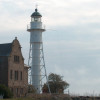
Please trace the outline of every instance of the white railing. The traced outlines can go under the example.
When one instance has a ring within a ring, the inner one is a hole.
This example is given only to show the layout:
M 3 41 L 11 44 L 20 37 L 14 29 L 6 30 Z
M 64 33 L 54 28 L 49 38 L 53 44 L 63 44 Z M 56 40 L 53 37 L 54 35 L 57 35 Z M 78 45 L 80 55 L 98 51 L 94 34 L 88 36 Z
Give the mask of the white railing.
M 27 25 L 27 30 L 36 29 L 44 29 L 45 31 L 45 25 L 40 26 L 36 25 L 35 24 L 32 28 L 31 25 Z

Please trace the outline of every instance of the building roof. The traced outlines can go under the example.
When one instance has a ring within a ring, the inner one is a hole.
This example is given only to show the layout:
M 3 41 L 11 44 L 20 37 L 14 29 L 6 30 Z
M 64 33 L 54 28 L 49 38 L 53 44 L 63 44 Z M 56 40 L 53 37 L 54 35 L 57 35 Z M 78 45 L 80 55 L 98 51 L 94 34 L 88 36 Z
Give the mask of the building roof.
M 9 56 L 12 50 L 12 43 L 8 43 L 4 44 L 0 44 L 0 56 Z
M 38 11 L 36 8 L 34 13 L 32 13 L 31 17 L 35 17 L 35 16 L 39 17 L 43 17 L 42 16 Z

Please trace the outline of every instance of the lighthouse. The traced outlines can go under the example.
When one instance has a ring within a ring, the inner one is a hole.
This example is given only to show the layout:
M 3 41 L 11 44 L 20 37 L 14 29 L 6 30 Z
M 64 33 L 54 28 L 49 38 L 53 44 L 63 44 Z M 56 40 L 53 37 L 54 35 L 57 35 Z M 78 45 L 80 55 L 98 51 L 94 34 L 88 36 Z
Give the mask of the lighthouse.
M 41 17 L 42 19 L 42 15 L 39 13 L 37 8 L 36 8 L 34 13 L 32 13 L 31 18 L 30 26 L 29 24 L 27 27 L 27 31 L 30 32 L 30 44 L 29 57 L 28 64 L 30 67 L 29 75 L 30 81 L 29 79 L 30 84 L 32 84 L 35 88 L 37 92 L 37 93 L 41 93 L 42 86 L 42 82 L 43 78 L 46 78 L 47 81 L 47 76 L 46 71 L 44 58 L 43 47 L 42 33 L 45 31 L 45 27 L 43 27 Z

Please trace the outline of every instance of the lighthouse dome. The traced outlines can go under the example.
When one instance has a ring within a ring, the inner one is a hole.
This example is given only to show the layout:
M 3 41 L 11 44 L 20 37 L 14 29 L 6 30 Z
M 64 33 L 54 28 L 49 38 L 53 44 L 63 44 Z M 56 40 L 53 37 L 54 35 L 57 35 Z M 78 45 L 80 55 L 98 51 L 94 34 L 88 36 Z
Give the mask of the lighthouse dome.
M 36 8 L 34 13 L 32 13 L 31 17 L 37 17 L 35 16 L 39 17 L 43 17 L 42 16 L 38 11 Z

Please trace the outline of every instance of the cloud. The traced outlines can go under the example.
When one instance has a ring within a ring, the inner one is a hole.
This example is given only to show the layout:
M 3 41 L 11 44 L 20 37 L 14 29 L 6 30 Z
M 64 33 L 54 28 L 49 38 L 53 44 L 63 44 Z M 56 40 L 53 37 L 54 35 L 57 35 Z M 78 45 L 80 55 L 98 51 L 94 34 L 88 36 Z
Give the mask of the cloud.
M 30 19 L 29 17 L 34 10 L 35 7 L 32 7 L 36 5 L 35 3 L 39 3 L 39 11 L 42 15 L 43 13 L 43 21 L 46 25 L 50 26 L 54 26 L 53 27 L 57 25 L 58 26 L 65 26 L 78 25 L 86 23 L 86 24 L 89 23 L 94 22 L 94 23 L 99 21 L 100 19 L 99 8 L 100 10 L 99 4 L 98 6 L 99 2 L 100 1 L 96 1 L 92 0 L 90 3 L 90 0 L 86 1 L 80 0 L 82 1 L 76 0 L 78 1 L 68 0 L 61 0 L 63 1 L 52 0 L 48 2 L 45 0 L 40 0 L 36 1 L 36 0 L 34 2 L 31 0 L 29 1 L 31 2 L 27 2 L 27 0 L 20 1 L 20 0 L 1 0 L 0 5 L 1 10 L 0 11 L 1 14 L 0 19 L 1 19 L 0 21 L 3 28 L 1 29 L 4 30 L 4 28 L 8 28 L 9 30 L 11 29 L 15 29 L 14 26 L 18 29 L 24 29 L 26 24 L 27 25 L 30 21 Z M 46 9 L 48 8 L 49 5 L 50 7 L 50 9 Z M 4 22 L 6 22 L 6 26 L 5 24 Z M 54 4 L 56 5 L 53 5 Z

